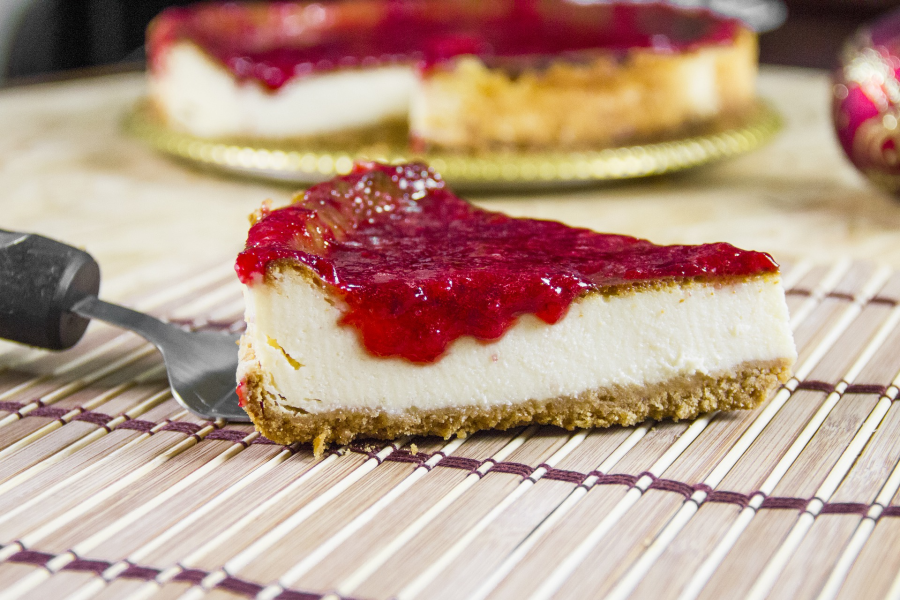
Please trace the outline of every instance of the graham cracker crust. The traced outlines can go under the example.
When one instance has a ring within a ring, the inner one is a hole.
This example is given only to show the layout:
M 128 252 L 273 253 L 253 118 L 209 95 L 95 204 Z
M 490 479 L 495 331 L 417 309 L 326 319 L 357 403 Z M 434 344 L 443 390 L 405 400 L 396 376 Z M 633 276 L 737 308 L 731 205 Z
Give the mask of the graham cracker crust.
M 281 405 L 276 397 L 267 392 L 263 383 L 265 375 L 259 368 L 246 372 L 245 385 L 247 403 L 245 409 L 260 432 L 277 443 L 312 442 L 315 454 L 320 455 L 328 443 L 346 444 L 358 437 L 384 439 L 393 439 L 402 435 L 437 435 L 448 438 L 455 434 L 461 437 L 482 429 L 506 429 L 532 423 L 554 425 L 567 429 L 632 425 L 648 419 L 691 419 L 703 413 L 719 410 L 752 409 L 760 405 L 779 382 L 785 382 L 790 376 L 792 361 L 777 359 L 764 362 L 756 361 L 742 363 L 730 372 L 717 377 L 704 374 L 693 374 L 646 386 L 617 386 L 584 391 L 576 396 L 562 396 L 488 408 L 465 406 L 428 410 L 415 408 L 399 413 L 358 409 L 338 409 L 314 414 Z

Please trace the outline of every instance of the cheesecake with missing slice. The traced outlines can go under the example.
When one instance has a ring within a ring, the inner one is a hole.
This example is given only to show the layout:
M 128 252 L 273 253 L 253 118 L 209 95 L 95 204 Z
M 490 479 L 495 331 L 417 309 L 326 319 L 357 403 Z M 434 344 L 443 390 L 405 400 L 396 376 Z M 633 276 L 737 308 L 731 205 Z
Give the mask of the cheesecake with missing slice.
M 262 434 L 280 443 L 313 441 L 317 452 L 328 442 L 346 443 L 357 437 L 391 438 L 405 434 L 464 435 L 484 428 L 506 428 L 531 423 L 552 424 L 568 428 L 634 424 L 649 418 L 687 419 L 708 411 L 756 408 L 789 374 L 796 355 L 777 265 L 766 253 L 741 250 L 723 243 L 694 246 L 658 246 L 644 240 L 569 227 L 557 222 L 515 218 L 477 208 L 454 195 L 435 172 L 420 164 L 392 165 L 358 164 L 353 173 L 310 188 L 287 207 L 257 214 L 235 268 L 245 289 L 247 330 L 242 339 L 238 380 L 242 404 Z
M 756 35 L 741 23 L 706 10 L 680 8 L 662 3 L 605 2 L 587 3 L 565 0 L 419 0 L 413 3 L 384 0 L 340 0 L 335 2 L 207 3 L 165 10 L 149 26 L 147 41 L 150 98 L 168 127 L 206 138 L 234 137 L 272 140 L 379 131 L 396 124 L 407 128 L 412 148 L 472 152 L 506 149 L 591 149 L 683 135 L 718 122 L 740 118 L 754 107 L 757 54 Z

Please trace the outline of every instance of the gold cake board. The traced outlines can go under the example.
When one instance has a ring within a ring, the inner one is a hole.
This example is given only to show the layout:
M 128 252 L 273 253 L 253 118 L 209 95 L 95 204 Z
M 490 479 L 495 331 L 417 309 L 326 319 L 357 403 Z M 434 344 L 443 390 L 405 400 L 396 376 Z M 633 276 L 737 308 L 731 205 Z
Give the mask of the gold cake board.
M 427 438 L 353 444 L 315 459 L 309 446 L 279 446 L 260 437 L 249 426 L 203 421 L 183 411 L 170 395 L 158 353 L 138 337 L 97 323 L 75 349 L 56 354 L 3 345 L 0 362 L 0 598 L 273 598 L 288 599 L 343 598 L 881 598 L 900 589 L 900 498 L 900 404 L 896 403 L 900 366 L 900 272 L 844 260 L 836 264 L 799 263 L 783 269 L 792 326 L 800 354 L 794 378 L 755 411 L 710 414 L 695 421 L 569 432 L 547 426 L 479 433 L 463 440 Z M 194 328 L 241 329 L 240 288 L 224 266 L 129 300 L 128 304 Z
M 769 104 L 761 100 L 742 118 L 722 122 L 681 138 L 644 144 L 580 152 L 507 151 L 466 154 L 440 152 L 412 153 L 407 146 L 406 130 L 402 127 L 387 127 L 356 136 L 327 137 L 279 141 L 211 139 L 199 138 L 167 127 L 148 103 L 144 101 L 135 106 L 123 122 L 125 130 L 159 151 L 197 165 L 243 176 L 304 185 L 327 180 L 335 175 L 348 173 L 356 160 L 368 160 L 395 163 L 423 160 L 433 167 L 452 185 L 459 189 L 535 189 L 659 175 L 703 165 L 751 151 L 768 141 L 782 126 L 781 118 Z

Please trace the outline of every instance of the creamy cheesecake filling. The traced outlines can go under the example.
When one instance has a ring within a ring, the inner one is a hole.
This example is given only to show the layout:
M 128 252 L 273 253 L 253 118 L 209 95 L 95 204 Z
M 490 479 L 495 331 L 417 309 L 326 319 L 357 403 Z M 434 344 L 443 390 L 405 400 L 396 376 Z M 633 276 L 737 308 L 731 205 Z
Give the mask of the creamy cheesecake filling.
M 409 121 L 412 136 L 446 147 L 472 146 L 474 137 L 495 144 L 610 144 L 634 134 L 651 135 L 692 121 L 712 118 L 724 109 L 752 100 L 755 69 L 731 69 L 743 54 L 755 56 L 753 51 L 737 52 L 731 47 L 712 47 L 683 56 L 648 55 L 641 64 L 617 72 L 607 80 L 596 77 L 595 69 L 575 64 L 545 74 L 537 71 L 524 77 L 508 78 L 503 70 L 486 69 L 476 58 L 462 59 L 454 70 L 420 78 L 411 65 L 343 69 L 296 78 L 277 90 L 268 90 L 254 81 L 240 81 L 191 42 L 179 42 L 160 55 L 158 67 L 150 79 L 151 97 L 173 127 L 201 137 L 251 137 L 282 138 L 311 136 L 371 127 L 390 121 Z M 741 46 L 752 36 L 741 36 Z M 646 76 L 649 67 L 657 75 Z
M 376 410 L 391 414 L 411 409 L 434 410 L 458 406 L 487 408 L 539 399 L 577 395 L 587 389 L 650 385 L 697 373 L 725 377 L 737 364 L 795 359 L 796 353 L 789 327 L 784 294 L 776 275 L 765 275 L 732 282 L 675 284 L 614 295 L 590 294 L 575 301 L 564 318 L 552 326 L 526 314 L 496 342 L 482 343 L 470 338 L 459 338 L 435 364 L 416 364 L 403 359 L 374 357 L 363 348 L 354 329 L 338 325 L 341 309 L 314 280 L 292 269 L 273 272 L 270 283 L 245 286 L 247 330 L 242 344 L 252 349 L 253 362 L 242 362 L 239 380 L 251 372 L 267 372 L 266 392 L 279 399 L 280 404 L 315 414 L 336 410 Z
M 174 127 L 202 137 L 229 137 L 241 136 L 279 138 L 307 136 L 366 127 L 393 120 L 407 118 L 412 90 L 416 80 L 411 66 L 388 66 L 365 69 L 349 69 L 311 75 L 293 80 L 277 91 L 268 91 L 255 82 L 238 82 L 232 74 L 192 43 L 180 42 L 168 49 L 160 58 L 161 65 L 150 79 L 151 96 Z

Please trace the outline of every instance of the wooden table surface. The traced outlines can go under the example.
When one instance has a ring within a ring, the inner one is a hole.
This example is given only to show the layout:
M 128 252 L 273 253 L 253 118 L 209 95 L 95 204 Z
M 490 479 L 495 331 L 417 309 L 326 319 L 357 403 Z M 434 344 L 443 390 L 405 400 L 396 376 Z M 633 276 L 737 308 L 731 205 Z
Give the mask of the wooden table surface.
M 96 78 L 0 90 L 0 227 L 37 232 L 86 248 L 100 261 L 108 285 L 101 293 L 115 300 L 139 287 L 159 285 L 185 269 L 228 259 L 241 249 L 247 226 L 247 215 L 268 197 L 278 204 L 288 201 L 294 189 L 201 172 L 157 154 L 120 132 L 123 113 L 146 91 L 140 73 Z M 760 95 L 772 101 L 785 118 L 786 128 L 767 146 L 749 155 L 675 175 L 578 189 L 471 197 L 481 205 L 517 215 L 556 219 L 578 226 L 648 238 L 658 243 L 695 243 L 727 241 L 741 247 L 770 251 L 780 261 L 808 257 L 824 262 L 843 256 L 876 260 L 900 267 L 900 201 L 870 185 L 843 157 L 830 127 L 828 74 L 812 70 L 764 67 L 759 83 Z

